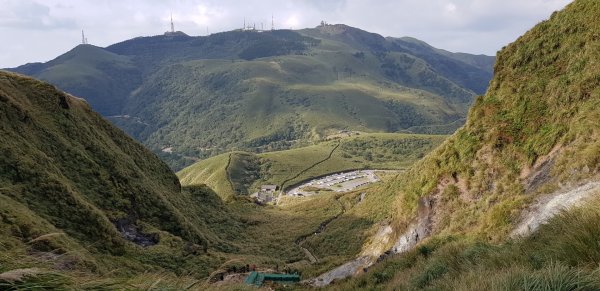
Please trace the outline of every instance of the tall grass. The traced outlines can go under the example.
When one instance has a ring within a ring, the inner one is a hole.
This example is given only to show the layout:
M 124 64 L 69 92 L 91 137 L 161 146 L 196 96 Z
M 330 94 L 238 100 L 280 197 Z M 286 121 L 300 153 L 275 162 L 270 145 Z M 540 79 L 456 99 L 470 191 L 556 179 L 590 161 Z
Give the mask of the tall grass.
M 366 274 L 330 287 L 335 290 L 370 289 L 396 289 L 407 290 L 420 289 L 443 290 L 600 290 L 600 255 L 599 238 L 600 198 L 583 207 L 562 212 L 540 228 L 538 232 L 527 238 L 508 241 L 504 243 L 496 245 L 463 237 L 433 237 L 411 252 L 388 259 L 369 270 Z

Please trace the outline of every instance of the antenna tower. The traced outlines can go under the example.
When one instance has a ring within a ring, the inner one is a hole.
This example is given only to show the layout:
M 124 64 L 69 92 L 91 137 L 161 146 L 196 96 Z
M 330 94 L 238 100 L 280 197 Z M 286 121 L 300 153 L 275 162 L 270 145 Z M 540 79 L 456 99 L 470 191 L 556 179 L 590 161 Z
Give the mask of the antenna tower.
M 275 29 L 274 24 L 274 17 L 272 13 L 272 21 L 271 30 L 274 30 Z
M 171 33 L 174 33 L 175 32 L 174 27 L 173 19 L 172 14 L 171 12 L 171 24 L 170 22 L 171 26 Z
M 84 30 L 82 30 L 82 39 L 81 44 L 88 44 L 87 39 L 84 34 Z

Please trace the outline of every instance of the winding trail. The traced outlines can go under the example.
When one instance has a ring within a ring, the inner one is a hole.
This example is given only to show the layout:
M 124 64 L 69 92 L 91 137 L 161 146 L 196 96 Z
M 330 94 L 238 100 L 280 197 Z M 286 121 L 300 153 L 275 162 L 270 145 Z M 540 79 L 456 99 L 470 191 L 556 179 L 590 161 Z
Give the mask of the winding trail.
M 228 157 L 228 161 L 226 166 L 225 168 L 225 172 L 227 180 L 230 186 L 233 193 L 235 194 L 236 192 L 232 180 L 231 182 L 230 172 L 229 170 L 231 162 L 232 156 L 233 153 L 229 153 Z
M 295 245 L 302 249 L 305 254 L 311 263 L 312 264 L 317 263 L 319 260 L 311 251 L 301 245 L 309 238 L 317 235 L 323 232 L 329 224 L 342 215 L 346 212 L 346 209 L 342 202 L 338 201 L 341 197 L 340 195 L 334 199 L 340 205 L 341 211 L 334 216 L 329 218 L 321 223 L 315 231 L 309 234 L 303 235 L 295 240 Z

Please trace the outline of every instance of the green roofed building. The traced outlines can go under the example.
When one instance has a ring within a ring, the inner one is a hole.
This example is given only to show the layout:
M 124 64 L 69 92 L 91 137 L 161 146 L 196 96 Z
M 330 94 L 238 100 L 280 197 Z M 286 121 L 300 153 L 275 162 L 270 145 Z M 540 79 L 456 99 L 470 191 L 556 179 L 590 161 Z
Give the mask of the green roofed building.
M 261 286 L 266 281 L 270 281 L 280 283 L 295 283 L 300 281 L 300 275 L 296 274 L 277 274 L 261 273 L 252 271 L 249 275 L 245 280 L 245 283 L 249 285 Z

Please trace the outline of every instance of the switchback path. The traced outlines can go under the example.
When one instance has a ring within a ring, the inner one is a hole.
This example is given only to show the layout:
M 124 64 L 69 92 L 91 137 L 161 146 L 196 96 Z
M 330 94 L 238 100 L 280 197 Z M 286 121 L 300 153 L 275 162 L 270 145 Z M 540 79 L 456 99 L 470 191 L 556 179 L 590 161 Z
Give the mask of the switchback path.
M 334 216 L 329 218 L 321 223 L 317 229 L 313 232 L 309 234 L 304 235 L 298 238 L 295 242 L 296 246 L 300 247 L 306 255 L 310 262 L 313 264 L 318 262 L 318 258 L 311 252 L 306 248 L 302 246 L 307 239 L 313 236 L 315 236 L 323 232 L 329 224 L 342 215 L 346 212 L 346 209 L 342 202 L 338 201 L 341 197 L 339 196 L 334 199 L 340 206 L 341 209 L 339 213 Z
M 232 181 L 231 180 L 229 168 L 230 168 L 231 161 L 232 157 L 232 153 L 231 152 L 228 156 L 228 160 L 227 164 L 225 168 L 225 172 L 227 180 L 233 193 L 235 194 L 236 192 Z

